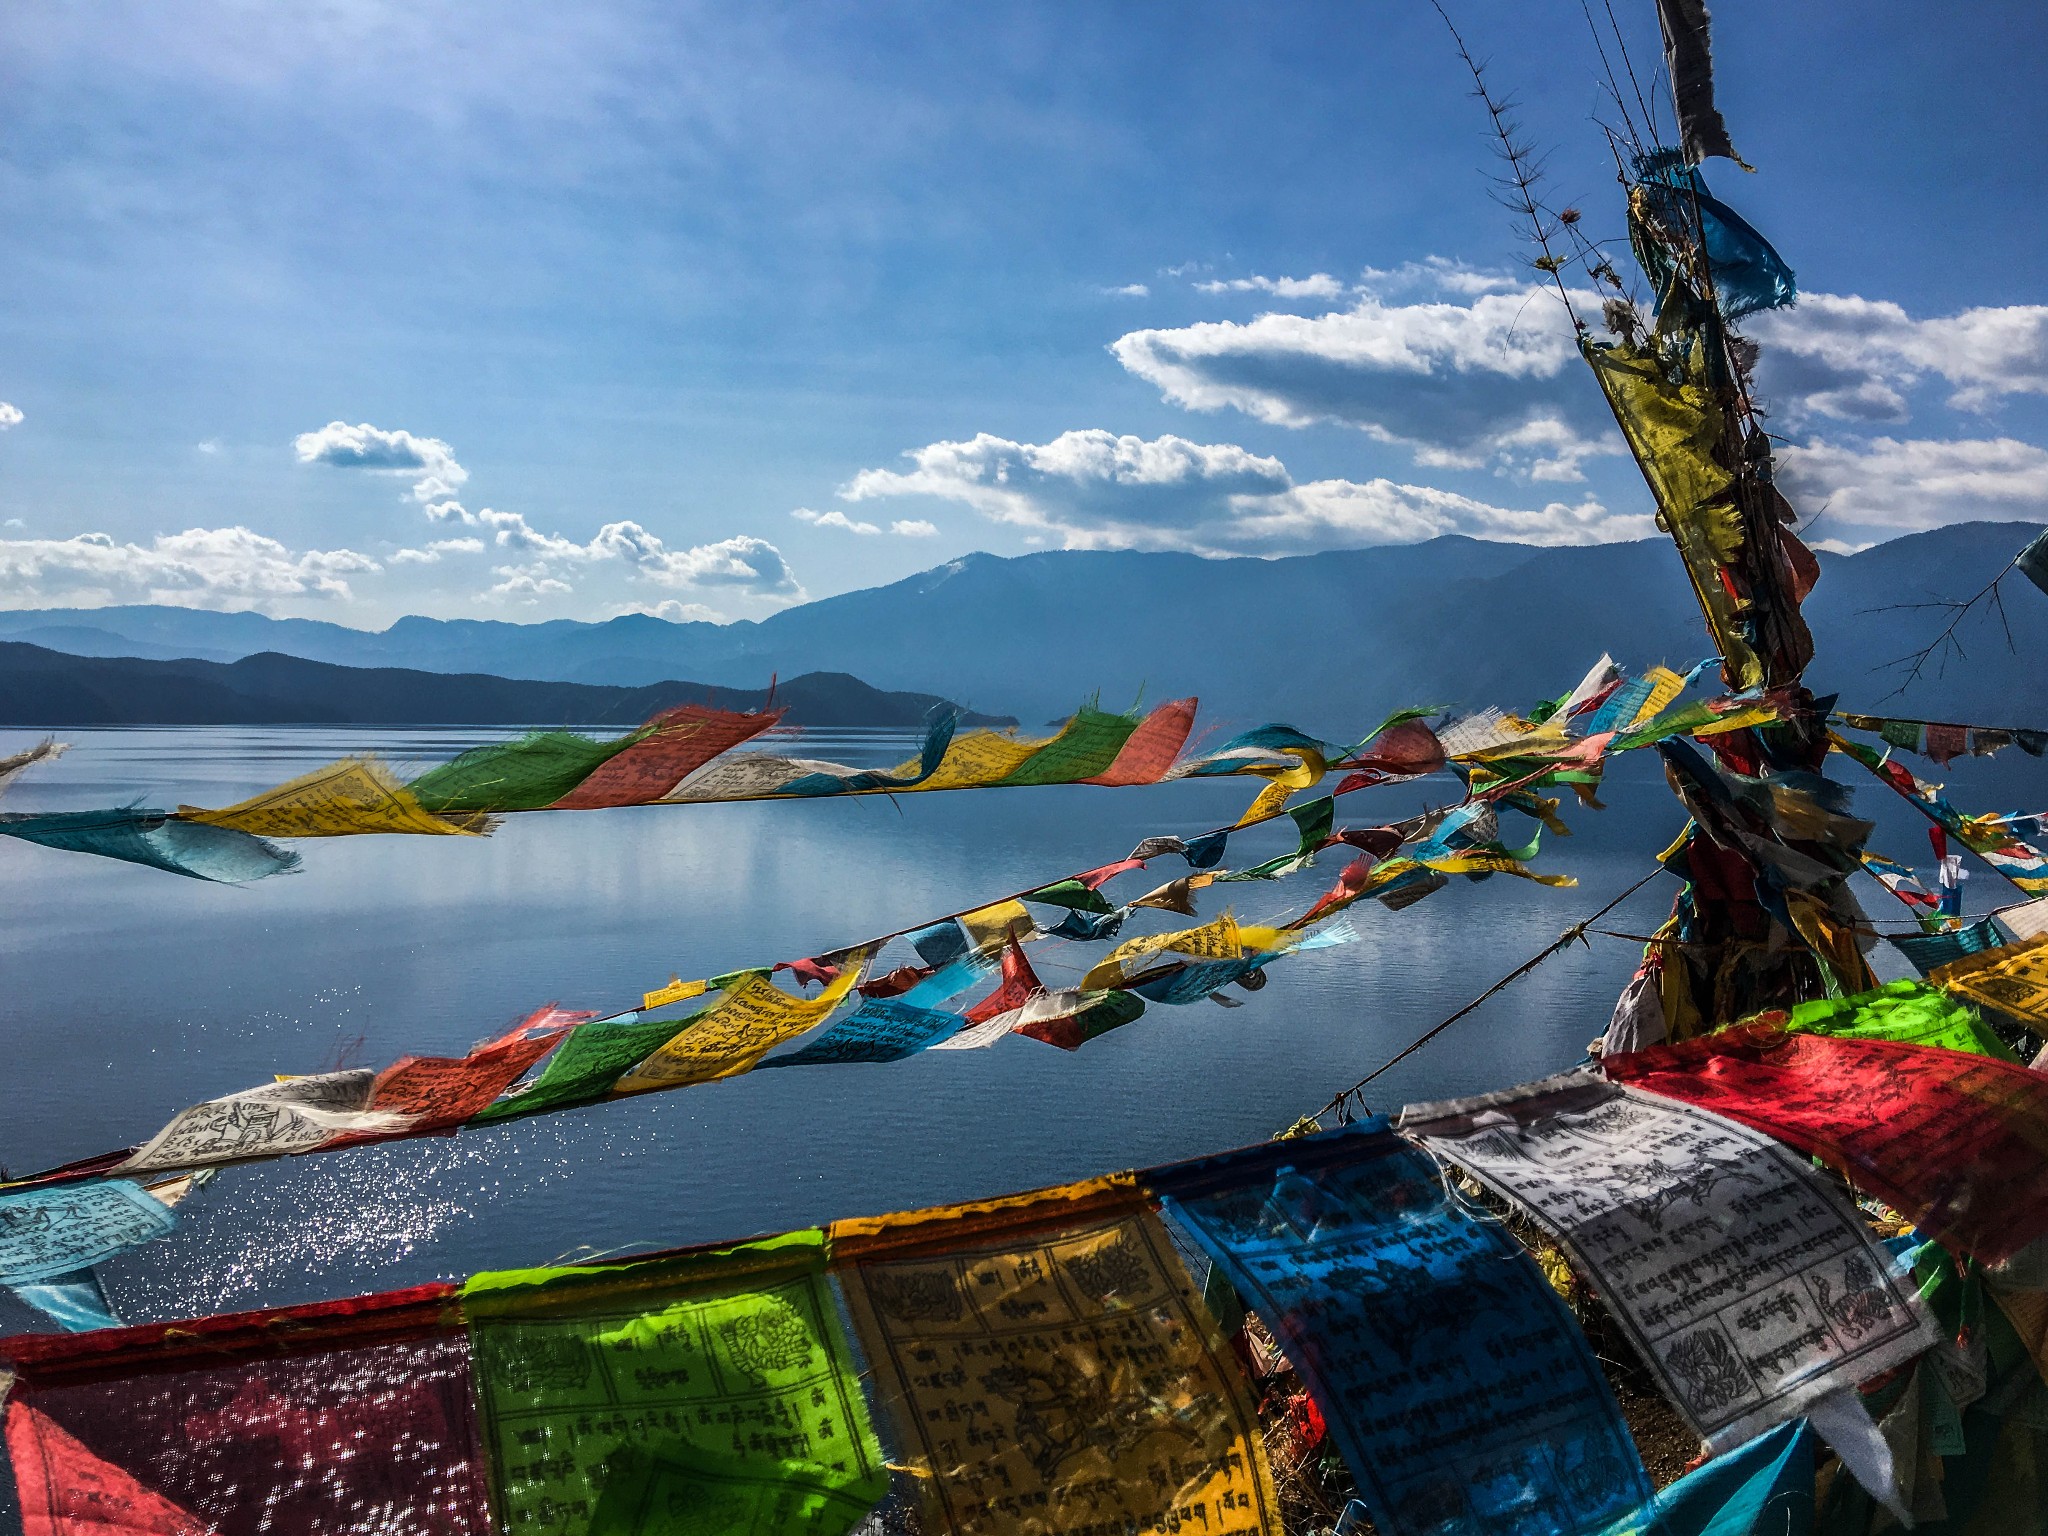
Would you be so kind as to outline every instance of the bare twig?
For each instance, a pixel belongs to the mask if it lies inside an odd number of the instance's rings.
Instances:
[[[1937,679],[1944,675],[1949,659],[1967,659],[1967,653],[1956,632],[1966,618],[1981,603],[1987,602],[1998,615],[2009,651],[2018,654],[2000,589],[2004,577],[2019,564],[2016,555],[1991,581],[1965,602],[1941,600],[1883,605],[1860,612],[1917,611],[1932,609],[1949,612],[1948,622],[1928,645],[1870,670],[1877,672],[1906,668],[1902,681],[1878,703],[1901,695],[1925,674],[1926,668],[1938,655],[1940,662],[1935,674]]]
[[[1474,94],[1486,108],[1497,144],[1496,151],[1506,168],[1506,174],[1495,178],[1495,199],[1524,221],[1523,235],[1543,251],[1533,264],[1550,277],[1577,333],[1587,329],[1577,315],[1561,275],[1565,260],[1552,249],[1551,238],[1564,225],[1546,226],[1545,211],[1536,199],[1535,190],[1543,179],[1545,158],[1536,154],[1533,144],[1521,135],[1520,123],[1513,117],[1513,101],[1495,97],[1485,79],[1484,67],[1475,59],[1440,0],[1430,0],[1452,37],[1457,54],[1474,79]]]

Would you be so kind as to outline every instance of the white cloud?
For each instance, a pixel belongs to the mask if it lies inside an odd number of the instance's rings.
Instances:
[[[477,519],[455,498],[458,489],[470,476],[456,460],[451,446],[446,441],[401,430],[388,431],[365,423],[352,426],[337,420],[316,431],[299,434],[293,443],[300,463],[361,470],[412,478],[410,495],[433,521],[475,525]]]
[[[492,572],[503,579],[477,596],[478,601],[535,603],[547,596],[573,592],[572,585],[549,574],[545,565],[536,563],[528,566],[511,565],[494,567]]]
[[[1169,548],[1211,553],[1270,553],[1417,541],[1448,533],[1542,544],[1580,544],[1649,537],[1655,530],[1648,516],[1610,513],[1596,500],[1526,509],[1505,508],[1434,489],[1380,480],[1295,482],[1281,462],[1235,446],[1198,444],[1171,435],[1149,440],[1095,430],[1068,432],[1047,445],[1023,444],[982,433],[971,441],[935,443],[907,454],[909,471],[865,469],[840,493],[850,500],[925,494],[967,505],[990,519],[1051,535],[1070,548]]]
[[[483,541],[474,536],[432,541],[424,548],[404,548],[397,551],[390,557],[393,564],[428,564],[438,562],[444,555],[456,553],[480,553],[486,548]]]
[[[690,622],[703,622],[721,624],[730,622],[726,615],[703,604],[675,599],[667,599],[652,603],[633,603],[616,605],[607,611],[606,617],[616,617],[632,614],[651,616],[679,623]]]
[[[836,510],[821,513],[807,508],[796,508],[789,514],[796,520],[821,528],[836,528],[860,535],[879,535],[882,530],[875,524],[851,519],[843,512]]]
[[[1197,291],[1210,294],[1258,292],[1282,298],[1337,298],[1346,291],[1344,283],[1327,273],[1316,273],[1307,278],[1271,278],[1257,275],[1235,279],[1202,281],[1194,284]]]
[[[0,431],[8,430],[22,422],[25,418],[24,413],[17,407],[7,401],[0,401]]]
[[[734,586],[762,595],[800,599],[804,593],[777,547],[764,540],[744,535],[680,550],[669,550],[663,540],[632,520],[605,524],[587,544],[533,529],[522,514],[484,509],[476,515],[478,523],[493,530],[495,544],[536,557],[537,564],[524,570],[538,570],[551,561],[587,564],[618,559],[630,564],[640,576],[665,586]]]
[[[1102,287],[1098,291],[1106,296],[1115,297],[1144,298],[1150,296],[1150,288],[1146,283],[1135,282],[1123,285]]]
[[[209,438],[194,445],[195,451],[206,456],[217,456],[222,450],[222,444],[218,438]]]
[[[312,597],[346,600],[353,596],[346,576],[381,571],[377,561],[348,549],[294,552],[275,540],[241,526],[157,535],[149,545],[119,542],[102,532],[61,539],[0,540],[0,601],[10,606],[99,606],[123,601],[224,609],[263,609],[279,599]]]
[[[1932,379],[1948,385],[1947,404],[1962,410],[1983,411],[2012,394],[2048,394],[2048,306],[1975,307],[1950,317],[1914,319],[1896,302],[1814,292],[1803,296],[1793,308],[1758,314],[1744,324],[1763,348],[1759,382],[1781,411],[1798,420],[1815,414],[1840,420],[1898,422],[1909,419],[1907,392]]]
[[[1980,518],[2038,517],[2048,509],[2048,450],[2015,439],[1907,440],[1879,437],[1860,444],[1831,443],[1817,438],[1783,448],[1776,454],[1779,484],[1805,515],[1825,513],[1830,522],[1899,530],[1916,530]]]
[[[1236,409],[1269,424],[1294,427],[1336,422],[1406,448],[1421,465],[1469,468],[1488,465],[1550,481],[1579,481],[1583,459],[1625,451],[1594,389],[1588,388],[1571,331],[1552,292],[1529,284],[1501,292],[1495,279],[1446,264],[1375,275],[1350,308],[1314,316],[1268,312],[1248,322],[1221,321],[1127,333],[1109,347],[1124,368],[1158,387],[1168,401],[1194,411]],[[1395,285],[1426,281],[1460,296],[1394,304],[1385,296]]]
[[[890,532],[898,536],[915,538],[936,537],[940,531],[934,523],[921,519],[899,519],[890,523]]]

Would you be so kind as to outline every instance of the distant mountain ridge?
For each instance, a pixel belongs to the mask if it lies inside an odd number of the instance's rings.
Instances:
[[[632,688],[387,668],[352,668],[267,652],[231,662],[80,657],[19,642],[0,641],[0,726],[29,727],[234,724],[409,725],[635,725],[663,709],[694,701],[728,709],[757,709],[769,702],[766,690],[731,690],[672,680]],[[916,727],[941,700],[929,694],[879,691],[846,674],[810,673],[777,687],[773,697],[787,724],[818,727]],[[964,725],[1013,725],[1014,719],[965,713]]]
[[[806,603],[758,622],[681,624],[634,614],[601,623],[402,619],[377,634],[321,621],[155,607],[0,612],[0,635],[70,652],[232,660],[266,650],[348,666],[382,666],[633,687],[685,676],[717,687],[761,689],[772,673],[849,672],[878,688],[925,690],[1034,723],[1064,715],[1099,691],[1104,707],[1199,693],[1205,720],[1239,723],[1279,719],[1338,737],[1405,703],[1522,705],[1571,685],[1603,648],[1631,667],[1698,660],[1707,648],[1699,616],[1668,540],[1550,549],[1448,536],[1427,542],[1268,560],[1125,551],[1052,551],[1011,558],[974,554],[891,584]],[[2048,723],[2048,598],[2016,575],[2007,583],[2016,654],[2008,652],[1995,619],[1976,614],[1961,633],[1969,656],[1894,698],[1897,675],[1874,670],[1933,638],[1942,616],[1895,605],[1974,594],[2039,530],[2036,525],[1972,523],[1910,535],[1852,555],[1822,555],[1823,579],[1805,607],[1820,649],[1808,681],[1858,708],[2004,724]]]

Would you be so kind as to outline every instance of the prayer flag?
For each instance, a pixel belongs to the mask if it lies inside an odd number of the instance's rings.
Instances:
[[[1929,1237],[1993,1263],[2048,1231],[2048,1076],[1986,1057],[1880,1040],[1827,1038],[1759,1024],[1732,1027],[1702,1038],[1603,1059],[1603,1070],[1615,1081],[1720,1113],[1821,1159],[1910,1218]]]
[[[1127,1175],[1017,1197],[833,1225],[831,1253],[900,1461],[916,1482],[925,1531],[967,1536],[1021,1536],[1041,1532],[1205,1531],[1210,1536],[1279,1535],[1280,1519],[1255,1416],[1237,1367],[1177,1258],[1168,1237]]]
[[[859,981],[867,955],[843,966],[837,978],[812,999],[791,996],[758,972],[747,974],[708,1008],[686,1020],[668,1042],[655,1051],[616,1084],[617,1092],[630,1093],[675,1087],[731,1076],[749,1070],[766,1052],[814,1027],[832,1013]]]
[[[1316,1399],[1382,1536],[1509,1530],[1592,1536],[1646,1502],[1651,1487],[1589,1344],[1536,1265],[1500,1224],[1457,1203],[1431,1161],[1376,1118],[1336,1131],[1268,1144],[1145,1174],[1168,1215],[1188,1228],[1271,1332]]]
[[[473,1401],[468,1342],[454,1322],[452,1286],[436,1285],[340,1302],[71,1335],[8,1338],[0,1351],[18,1374],[7,1410],[8,1441],[30,1536],[262,1536],[282,1532],[376,1532],[380,1536],[487,1536],[492,1531]]]
[[[1687,1420],[1716,1450],[1730,1450],[1825,1397],[1909,1360],[1934,1344],[1938,1331],[1855,1210],[1786,1147],[1730,1119],[1573,1073],[1491,1095],[1408,1107],[1400,1128],[1536,1218],[1569,1252]]]
[[[485,1273],[464,1286],[496,1516],[505,1532],[684,1532],[709,1536],[835,1536],[856,1524],[887,1490],[888,1479],[824,1267],[822,1233],[806,1231],[731,1248],[615,1265]]]

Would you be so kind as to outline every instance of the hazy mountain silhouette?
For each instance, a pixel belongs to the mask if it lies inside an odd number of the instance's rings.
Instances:
[[[1696,661],[1707,649],[1697,611],[1668,541],[1547,549],[1452,536],[1423,543],[1270,560],[1127,551],[1052,551],[1011,558],[974,554],[892,584],[807,603],[758,622],[680,624],[636,614],[601,623],[402,619],[377,634],[317,621],[155,606],[0,613],[0,635],[72,653],[232,659],[268,651],[338,664],[638,687],[681,676],[736,690],[826,669],[855,675],[878,689],[924,690],[1036,724],[1065,714],[1098,691],[1105,707],[1199,693],[1211,722],[1285,721],[1340,736],[1405,703],[1522,705],[1570,686],[1603,648],[1631,667]],[[2015,652],[1995,617],[1980,610],[1960,632],[1968,653],[1894,698],[1898,675],[1881,667],[1934,637],[1944,617],[1889,606],[1975,594],[2038,529],[2026,524],[1962,524],[1902,538],[1853,555],[1822,555],[1823,579],[1806,606],[1820,648],[1809,682],[1860,709],[2005,724],[2048,723],[2048,598],[2015,574],[2006,585]]]
[[[81,657],[20,642],[0,641],[0,726],[246,724],[487,725],[632,725],[675,703],[704,702],[730,709],[759,708],[767,697],[763,690],[732,690],[679,681],[622,687],[386,668],[354,668],[266,652],[232,662]],[[787,709],[786,724],[813,726],[915,727],[940,700],[922,693],[882,692],[848,675],[818,672],[792,679],[776,688],[773,702]],[[1012,718],[966,714],[965,724],[1007,725]]]

